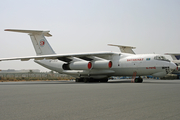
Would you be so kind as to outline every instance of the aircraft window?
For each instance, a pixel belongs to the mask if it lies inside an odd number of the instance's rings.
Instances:
[[[155,56],[154,59],[156,60],[160,60],[169,61],[169,62],[171,61],[167,59],[163,56]]]

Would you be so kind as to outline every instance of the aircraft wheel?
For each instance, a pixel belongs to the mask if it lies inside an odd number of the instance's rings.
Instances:
[[[84,78],[84,83],[88,83],[89,81],[89,79],[88,78]]]
[[[77,78],[76,77],[75,82],[79,82],[79,79]]]
[[[135,83],[142,83],[143,81],[143,79],[141,78],[135,78]]]
[[[75,82],[84,82],[84,79],[82,78],[76,78]]]
[[[144,82],[143,81],[143,79],[141,77],[140,83]]]
[[[106,77],[105,79],[102,79],[99,81],[105,83],[109,81],[108,80]]]
[[[96,79],[90,78],[90,81],[88,82],[96,82]]]
[[[135,78],[134,82],[137,83],[139,82],[138,78]]]
[[[139,81],[140,84],[141,82],[142,84],[143,80],[140,76]]]

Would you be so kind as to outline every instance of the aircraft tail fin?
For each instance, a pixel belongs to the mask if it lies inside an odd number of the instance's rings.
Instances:
[[[46,31],[34,30],[26,30],[10,29],[5,29],[5,31],[18,32],[25,33],[29,33],[30,37],[32,42],[37,55],[42,55],[55,54],[54,50],[53,50],[48,42],[45,37],[45,36],[49,37],[53,35],[49,34],[50,31]]]

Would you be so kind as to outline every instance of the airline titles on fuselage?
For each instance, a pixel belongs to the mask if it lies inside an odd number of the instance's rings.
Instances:
[[[146,69],[156,69],[156,67],[146,67]]]
[[[138,58],[136,59],[127,59],[127,62],[132,61],[143,61],[144,59],[145,58]],[[156,67],[146,67],[146,69],[156,69]],[[145,59],[148,60],[149,62],[150,58],[149,58]]]
[[[144,58],[138,58],[136,59],[127,59],[127,61],[143,61]]]

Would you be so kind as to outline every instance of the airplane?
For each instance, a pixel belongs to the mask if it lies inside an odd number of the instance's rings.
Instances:
[[[171,61],[174,62],[177,66],[177,70],[173,71],[172,74],[176,74],[178,79],[179,77],[180,79],[180,53],[165,53],[165,55],[170,55],[171,56],[173,60]]]
[[[176,64],[167,59],[163,56],[158,54],[137,54],[131,49],[135,49],[137,47],[119,45],[109,44],[107,45],[112,46],[119,47],[121,52],[94,52],[80,53],[60,54],[56,54],[48,42],[45,37],[51,37],[50,31],[36,30],[29,30],[9,29],[5,29],[5,31],[17,32],[24,33],[28,33],[32,41],[34,48],[36,52],[36,56],[19,57],[9,58],[1,58],[0,61],[15,60],[27,61],[33,58],[35,62],[53,71],[55,71],[61,74],[67,74],[75,77],[77,82],[108,82],[108,78],[112,76],[133,76],[133,82],[142,84],[143,80],[141,76],[151,75],[157,77],[162,77],[169,73],[170,73],[176,69]]]

